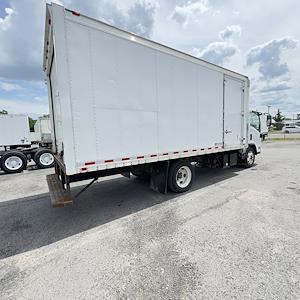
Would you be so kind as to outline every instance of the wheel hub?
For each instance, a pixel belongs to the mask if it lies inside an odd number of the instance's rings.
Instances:
[[[41,154],[41,155],[39,159],[41,164],[47,166],[51,165],[53,163],[54,159],[53,155],[50,153],[45,153]]]
[[[21,158],[17,156],[12,156],[10,157],[5,160],[5,164],[6,168],[12,171],[20,169],[22,167],[23,163]]]
[[[254,154],[251,152],[249,152],[247,156],[247,160],[248,164],[251,164],[249,165],[253,164],[254,160]]]
[[[177,171],[176,178],[176,182],[179,187],[183,188],[187,187],[190,183],[191,182],[192,174],[190,168],[186,167],[187,166],[183,166]]]

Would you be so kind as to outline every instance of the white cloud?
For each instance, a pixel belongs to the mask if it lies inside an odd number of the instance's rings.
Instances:
[[[10,27],[11,23],[11,17],[14,12],[12,8],[5,8],[5,10],[6,16],[4,18],[0,18],[0,31],[5,31]]]
[[[231,57],[235,55],[238,50],[238,46],[234,44],[231,40],[233,35],[237,34],[241,35],[241,27],[238,25],[232,25],[225,28],[225,29],[219,32],[219,36],[222,41],[218,41],[209,43],[206,47],[201,49],[195,47],[192,51],[192,55],[193,54],[198,57],[215,64],[223,66],[225,62],[228,62]]]
[[[297,46],[298,41],[290,37],[285,37],[278,39],[274,39],[268,42],[261,45],[256,46],[250,49],[247,55],[247,65],[251,66],[258,63],[260,73],[263,77],[263,79],[272,79],[283,75],[288,74],[289,70],[287,62],[282,62],[281,59],[282,52],[286,50],[293,49]]]
[[[43,76],[41,64],[42,58],[43,37],[44,21],[45,1],[41,1],[37,2],[33,0],[22,1],[12,0],[10,2],[13,12],[9,16],[9,26],[6,26],[6,30],[0,30],[0,77],[8,79],[42,80]]]
[[[262,88],[261,87],[260,93],[272,93],[282,91],[286,91],[292,88],[290,83],[289,82],[289,81],[273,81],[269,82]]]
[[[0,109],[4,109],[8,111],[9,113],[13,114],[17,114],[36,115],[41,115],[49,113],[49,108],[47,102],[36,101],[36,102],[20,100],[18,99],[0,99]]]
[[[173,11],[171,15],[171,18],[177,22],[181,24],[185,25],[191,21],[194,21],[198,19],[203,14],[207,12],[212,10],[208,0],[198,0],[200,1],[193,2],[189,1],[185,4],[180,6],[180,5],[176,6]]]
[[[9,91],[14,91],[22,89],[23,88],[19,85],[14,83],[3,82],[0,82],[0,90],[6,91],[11,92]]]
[[[151,0],[56,0],[67,7],[89,16],[100,19],[130,31],[134,32],[185,52],[189,52],[193,49],[193,54],[249,76],[251,80],[251,99],[258,105],[264,103],[277,103],[283,111],[292,109],[297,110],[300,97],[300,47],[294,47],[296,39],[300,40],[299,15],[300,3],[291,0],[287,0],[284,5],[278,0],[253,1],[246,4],[242,1],[230,0],[226,1],[216,0],[169,0],[165,1]],[[22,108],[34,109],[31,105],[42,103],[46,93],[45,87],[42,83],[43,76],[42,63],[45,6],[46,0],[5,0],[7,9],[0,12],[1,17],[0,26],[0,81],[13,86],[0,86],[0,99],[7,99],[7,94],[15,99],[14,103]],[[41,82],[42,88],[32,84],[32,80]],[[295,42],[281,41],[287,35]],[[233,26],[238,26],[244,30],[242,35],[238,28]],[[269,11],[269,18],[265,17],[265,11]],[[27,107],[21,106],[22,101],[26,102]]]
[[[241,36],[242,30],[241,26],[239,25],[231,25],[229,26],[228,26],[223,30],[219,33],[219,38],[223,40],[229,40],[233,38],[235,36]]]
[[[79,0],[65,0],[64,2],[67,6],[75,9],[86,15],[92,16],[112,25],[146,37],[150,37],[154,26],[155,10],[160,6],[156,0],[128,0],[124,1],[112,0],[91,0],[87,2]]]
[[[211,43],[206,47],[202,50],[200,49],[194,48],[192,52],[198,57],[210,62],[218,65],[222,65],[231,57],[237,52],[237,46],[233,44],[226,42],[215,42]]]
[[[14,0],[10,0],[11,8],[6,10],[7,15],[4,19],[0,19],[0,78],[19,80],[42,80],[44,76],[42,70],[42,61],[45,9],[46,0],[28,0],[24,1]],[[122,9],[118,1],[99,0],[101,1],[92,0],[88,2],[76,0],[56,0],[55,2],[65,4],[66,6],[79,11],[82,13],[102,19],[111,24],[147,37],[151,35],[154,25],[155,10],[157,6],[155,0],[135,0],[127,5],[125,10],[125,5],[122,1]]]
[[[285,112],[291,113],[296,111],[300,108],[299,97],[299,92],[296,92],[295,81],[291,76],[288,63],[288,58],[283,55],[285,51],[295,49],[297,46],[298,41],[291,37],[284,37],[282,38],[274,39],[260,45],[252,47],[246,54],[247,66],[258,66],[257,71],[257,75],[253,78],[252,83],[251,93],[256,102],[257,106],[266,105],[270,105],[276,108],[279,108]],[[295,98],[296,94],[298,98]]]

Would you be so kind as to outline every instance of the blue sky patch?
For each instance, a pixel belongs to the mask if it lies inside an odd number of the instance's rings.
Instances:
[[[11,3],[7,0],[1,0],[0,3],[0,18],[4,18],[6,15],[5,8],[10,7],[11,7],[10,4]]]

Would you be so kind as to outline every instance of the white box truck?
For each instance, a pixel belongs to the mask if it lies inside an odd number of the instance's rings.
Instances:
[[[100,177],[116,174],[143,176],[149,176],[152,188],[161,192],[169,190],[176,192],[186,192],[191,186],[193,178],[193,170],[195,166],[215,166],[226,167],[242,163],[248,166],[254,165],[255,155],[260,152],[260,142],[259,133],[253,127],[249,128],[249,82],[248,77],[223,68],[80,14],[56,4],[47,4],[46,11],[44,60],[44,69],[48,85],[53,145],[56,173],[47,177],[51,198],[54,206],[64,205],[73,202],[69,185],[76,181],[91,179],[91,183]]]
[[[35,132],[30,132],[29,119],[27,115],[7,114],[0,114],[0,169],[7,173],[18,173],[26,169],[28,161],[34,160],[34,161],[38,168],[46,168],[53,167],[54,163],[54,157],[49,146],[50,145],[41,144],[40,135]]]

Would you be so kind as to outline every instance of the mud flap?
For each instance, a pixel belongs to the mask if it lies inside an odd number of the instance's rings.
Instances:
[[[151,174],[150,187],[152,190],[165,194],[167,193],[167,187],[169,168],[170,163],[169,161],[165,161],[163,162],[158,162],[154,164],[153,165]]]

